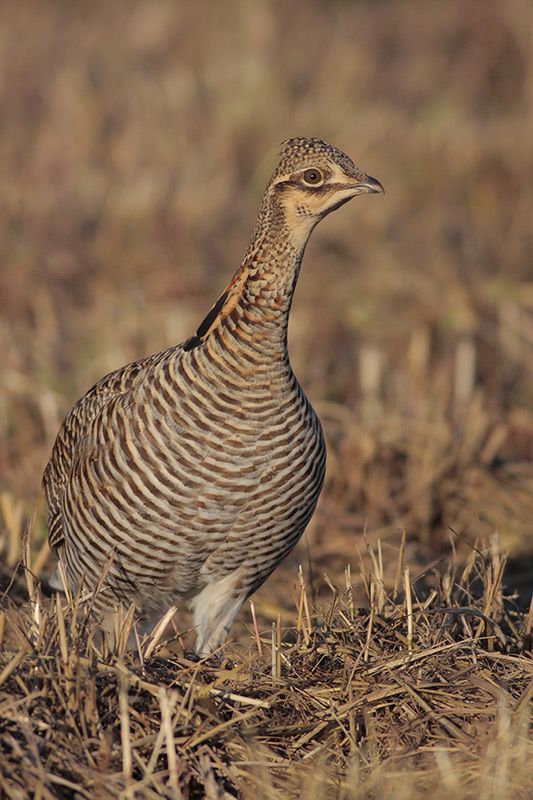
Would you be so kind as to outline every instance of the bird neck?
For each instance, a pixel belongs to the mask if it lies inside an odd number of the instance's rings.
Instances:
[[[198,328],[195,336],[186,343],[186,350],[197,346],[216,330],[224,332],[261,351],[272,353],[276,348],[286,354],[288,319],[294,291],[307,241],[314,225],[307,222],[297,225],[290,224],[282,208],[270,202],[263,201],[251,239],[243,261],[223,292]]]
[[[237,302],[247,317],[259,325],[263,322],[270,324],[276,322],[280,329],[286,331],[290,309],[306,245],[311,231],[295,230],[288,222],[281,210],[276,206],[267,206],[261,209],[249,246],[242,264],[229,284],[236,287]]]

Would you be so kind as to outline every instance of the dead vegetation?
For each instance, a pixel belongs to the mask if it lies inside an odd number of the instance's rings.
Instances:
[[[343,588],[330,585],[331,598],[323,607],[313,610],[303,578],[295,587],[294,625],[283,626],[280,615],[265,631],[254,625],[246,638],[226,649],[224,662],[190,662],[177,641],[162,646],[153,635],[131,656],[121,644],[114,655],[102,653],[94,643],[92,623],[87,624],[81,603],[58,597],[45,602],[29,571],[25,573],[31,600],[21,604],[5,604],[0,627],[3,645],[0,661],[0,746],[2,753],[1,790],[11,800],[30,796],[95,798],[134,797],[210,798],[259,797],[417,798],[434,792],[435,797],[525,799],[533,790],[530,766],[533,746],[529,736],[533,690],[531,647],[533,608],[523,614],[503,592],[504,562],[494,541],[489,551],[474,551],[459,575],[452,563],[446,573],[435,575],[435,588],[429,591],[411,578],[400,553],[395,586],[387,593],[379,572],[379,555],[372,553],[378,572],[364,570],[359,578],[367,597],[367,609],[356,608],[349,571]],[[117,623],[125,642],[133,621],[129,614]]]
[[[533,569],[533,282],[533,24],[529,0],[358,2],[256,3],[154,0],[82,4],[4,0],[0,36],[3,117],[0,132],[0,568],[1,611],[0,694],[2,792],[10,797],[269,797],[410,798],[525,798],[531,795],[531,593]],[[241,259],[277,141],[297,134],[322,136],[344,149],[387,187],[383,202],[353,203],[324,222],[308,248],[291,319],[291,356],[295,371],[322,417],[328,442],[327,485],[305,539],[254,599],[259,638],[248,610],[234,629],[224,665],[190,663],[182,654],[187,635],[138,659],[98,654],[69,604],[40,597],[37,582],[51,569],[37,487],[54,438],[66,410],[98,377],[122,364],[188,337]],[[21,570],[21,543],[31,527],[32,539]]]

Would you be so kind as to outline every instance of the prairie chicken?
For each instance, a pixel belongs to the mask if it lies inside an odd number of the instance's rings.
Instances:
[[[107,627],[116,605],[135,606],[144,630],[148,631],[166,609],[183,599],[191,608],[197,634],[196,653],[209,655],[225,638],[245,599],[264,582],[301,536],[315,508],[323,482],[326,453],[320,422],[292,372],[287,349],[287,328],[291,302],[306,243],[317,222],[358,194],[384,191],[379,181],[364,174],[344,152],[316,138],[295,138],[284,142],[280,161],[267,187],[244,261],[192,337],[181,344],[128,365],[102,378],[75,404],[59,431],[43,480],[47,504],[49,543],[61,553],[70,590],[94,593],[93,609]]]

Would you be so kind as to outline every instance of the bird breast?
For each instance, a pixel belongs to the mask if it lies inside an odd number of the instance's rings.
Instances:
[[[100,562],[112,551],[121,565],[114,578],[120,582],[120,571],[127,573],[141,595],[143,587],[170,580],[175,593],[185,597],[195,592],[198,586],[245,562],[249,565],[250,586],[260,583],[298,539],[313,511],[322,485],[325,455],[320,423],[287,364],[250,380],[243,380],[215,365],[207,374],[195,373],[183,354],[159,364],[135,391],[111,402],[94,424],[87,448],[73,471],[67,494],[69,543],[91,550],[91,563]]]

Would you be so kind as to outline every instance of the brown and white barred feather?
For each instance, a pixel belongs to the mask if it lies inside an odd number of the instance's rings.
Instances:
[[[103,378],[74,406],[60,430],[43,480],[48,508],[49,543],[62,553],[71,591],[94,591],[101,583],[93,609],[104,618],[118,603],[135,604],[148,626],[181,598],[193,609],[198,653],[210,653],[223,641],[244,600],[260,586],[300,538],[316,506],[324,478],[325,448],[320,423],[291,370],[287,348],[287,325],[292,297],[307,239],[317,220],[345,200],[346,184],[339,183],[339,175],[370,187],[370,180],[344,154],[319,140],[297,139],[287,143],[282,160],[265,193],[251,243],[243,263],[192,338],[182,344],[118,370]],[[299,191],[293,175],[308,167],[318,168],[337,186],[332,197]]]

